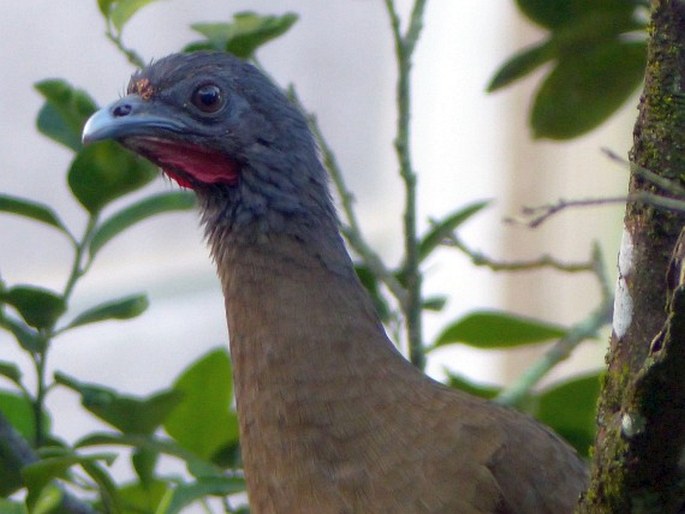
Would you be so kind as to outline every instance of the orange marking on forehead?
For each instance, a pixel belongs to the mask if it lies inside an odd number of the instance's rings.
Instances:
[[[135,82],[135,90],[138,95],[144,100],[150,100],[154,93],[154,89],[148,78],[143,78]]]

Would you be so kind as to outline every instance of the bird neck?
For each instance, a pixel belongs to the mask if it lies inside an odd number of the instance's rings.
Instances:
[[[269,506],[255,505],[260,512],[333,512],[328,510],[302,508],[303,503],[314,502],[317,494],[341,495],[342,487],[357,492],[368,482],[364,472],[375,453],[365,449],[374,441],[379,429],[377,412],[396,404],[399,397],[410,398],[425,387],[425,379],[398,352],[386,336],[368,296],[360,284],[336,229],[320,227],[305,240],[288,233],[263,233],[259,236],[227,234],[221,242],[213,241],[213,249],[224,291],[242,455],[251,498],[275,503]],[[363,506],[349,512],[363,512]]]
[[[294,347],[314,346],[306,351],[327,352],[336,344],[350,344],[337,336],[361,324],[367,326],[372,340],[381,340],[390,345],[370,300],[358,279],[340,236],[331,220],[319,220],[305,229],[292,229],[279,232],[265,232],[255,227],[238,233],[230,232],[212,237],[212,253],[216,261],[226,300],[226,308],[232,345],[254,345],[268,354],[281,350],[291,355],[296,354]],[[271,334],[263,341],[255,341],[255,334]]]
[[[282,395],[290,389],[296,397],[301,390],[313,395],[322,390],[310,387],[312,382],[319,384],[349,379],[350,373],[359,377],[380,372],[374,365],[375,357],[405,363],[386,336],[372,303],[358,280],[338,232],[334,227],[320,224],[305,239],[287,232],[213,235],[212,248],[224,291],[238,402],[243,405],[256,395]]]

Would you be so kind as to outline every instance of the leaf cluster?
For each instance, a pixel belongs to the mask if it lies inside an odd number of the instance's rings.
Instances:
[[[527,18],[547,31],[546,37],[541,41],[521,50],[507,60],[497,71],[488,85],[488,91],[495,91],[505,87],[545,65],[547,69],[534,97],[530,113],[529,122],[534,137],[564,140],[577,137],[590,131],[608,119],[630,96],[642,82],[646,60],[646,46],[645,37],[647,2],[639,0],[516,0],[519,9]]]

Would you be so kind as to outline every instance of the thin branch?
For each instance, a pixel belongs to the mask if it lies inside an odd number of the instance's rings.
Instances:
[[[599,245],[596,241],[593,245],[593,254],[592,259],[594,271],[596,277],[600,288],[600,293],[603,301],[613,304],[614,292],[614,284],[611,277],[607,272],[607,268]]]
[[[42,415],[47,394],[51,387],[46,380],[46,376],[48,353],[51,347],[51,341],[62,332],[53,326],[40,333],[46,339],[41,350],[31,355],[36,372],[37,388],[36,396],[33,403],[36,438],[36,446],[40,448],[44,444],[45,429]],[[92,237],[98,222],[98,215],[90,215],[82,240],[76,242],[73,263],[62,294],[63,303],[68,304],[77,282],[86,272],[93,262],[89,255],[86,259],[84,250]]]
[[[145,63],[142,57],[134,50],[126,46],[123,41],[121,32],[115,34],[113,31],[111,22],[107,18],[107,22],[105,35],[127,59],[132,65],[138,68],[144,67]]]
[[[522,224],[531,228],[535,228],[557,213],[567,208],[601,206],[616,203],[627,203],[632,202],[646,204],[655,207],[680,212],[685,212],[685,201],[667,197],[644,191],[638,191],[624,196],[569,200],[559,199],[556,204],[549,204],[533,207],[524,207],[522,210],[523,217],[532,219],[514,218],[505,218],[505,222],[512,223]]]
[[[675,195],[685,196],[685,187],[676,181],[663,177],[644,167],[625,159],[610,149],[606,148],[602,148],[602,152],[609,158],[626,169],[632,172],[662,189]]]
[[[408,292],[397,279],[393,273],[386,267],[381,259],[364,240],[359,232],[352,230],[350,226],[342,226],[341,231],[350,245],[361,257],[364,263],[377,278],[384,283],[403,308],[408,305]]]
[[[592,261],[587,262],[573,263],[562,262],[547,254],[542,255],[536,259],[521,261],[498,261],[491,258],[476,250],[471,249],[459,238],[457,234],[451,234],[444,243],[445,246],[456,248],[470,258],[472,263],[477,266],[483,266],[493,271],[526,271],[544,268],[550,268],[569,273],[593,271],[595,267]]]
[[[405,41],[405,50],[409,56],[413,53],[415,46],[418,41],[423,25],[423,19],[424,11],[428,0],[416,0],[413,7],[408,28],[407,33],[404,39]]]
[[[530,366],[516,381],[513,385],[502,391],[496,399],[498,403],[513,406],[517,405],[528,396],[531,389],[553,368],[560,362],[566,359],[580,343],[588,339],[597,337],[600,329],[611,322],[613,311],[613,299],[610,283],[599,247],[596,243],[593,250],[593,262],[594,270],[598,280],[602,297],[599,307],[583,320],[572,326],[565,336],[560,339],[539,359]]]
[[[566,336],[557,341],[544,355],[526,370],[512,386],[501,392],[496,401],[501,404],[513,406],[517,405],[528,395],[530,390],[553,368],[560,362],[568,358],[571,353],[581,342],[597,336],[600,329],[611,321],[612,309],[612,302],[603,302],[599,308],[590,314],[587,318],[576,324],[570,329]]]
[[[78,241],[75,247],[75,251],[74,260],[62,294],[64,301],[68,302],[72,294],[77,281],[88,271],[92,263],[92,259],[85,255],[85,248],[89,243],[97,226],[99,218],[97,214],[89,216],[82,239]]]
[[[404,236],[405,244],[405,282],[408,293],[408,300],[404,308],[404,314],[407,321],[407,337],[411,362],[422,370],[425,366],[425,358],[421,323],[422,307],[422,277],[419,269],[420,259],[418,251],[416,212],[416,174],[412,164],[410,148],[410,128],[411,104],[410,83],[413,52],[420,35],[423,24],[423,14],[427,0],[416,0],[413,5],[406,34],[402,34],[399,16],[393,0],[386,0],[385,3],[390,21],[395,47],[398,69],[397,92],[397,103],[398,113],[396,138],[394,143],[399,163],[399,172],[405,186]]]
[[[522,212],[524,218],[533,218],[529,219],[508,218],[504,221],[523,224],[535,228],[560,211],[572,207],[578,207],[599,206],[614,203],[627,203],[631,202],[647,204],[659,208],[680,212],[685,212],[685,201],[641,190],[625,196],[573,200],[560,199],[556,204],[550,204],[534,207],[523,207]],[[625,159],[610,149],[602,147],[602,152],[613,161],[663,190],[674,195],[681,197],[685,196],[685,188],[676,181],[661,176],[644,167]]]
[[[385,0],[385,5],[390,19],[393,36],[395,43],[402,40],[401,27],[401,22],[393,0]]]
[[[334,152],[323,135],[316,116],[307,111],[296,92],[295,88],[291,85],[287,92],[289,97],[307,117],[309,127],[313,134],[321,152],[323,162],[336,189],[347,225],[341,227],[341,231],[350,245],[361,258],[364,263],[377,278],[382,281],[404,310],[408,303],[408,296],[407,291],[397,279],[393,273],[384,263],[380,257],[365,240],[354,209],[354,196],[346,185],[343,174]]]

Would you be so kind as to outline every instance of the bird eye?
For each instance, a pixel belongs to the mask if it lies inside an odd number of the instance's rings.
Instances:
[[[194,106],[204,113],[213,113],[218,111],[224,104],[224,98],[221,90],[216,84],[206,84],[197,88],[193,93],[191,99]]]

